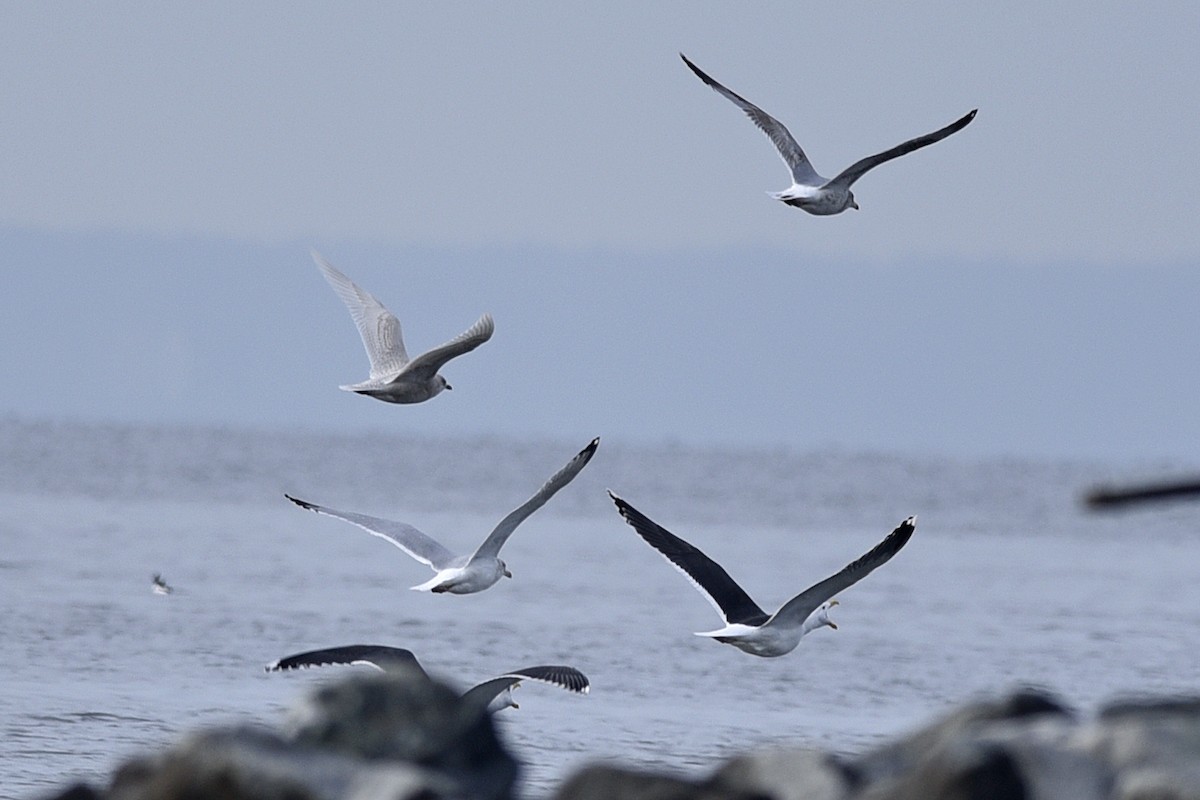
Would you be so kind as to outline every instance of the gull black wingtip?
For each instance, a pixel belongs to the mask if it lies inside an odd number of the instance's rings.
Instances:
[[[284,493],[285,498],[302,508],[308,510],[316,511],[316,506],[313,504],[290,495],[291,494]]]
[[[915,533],[916,521],[916,515],[911,515],[903,520],[884,540],[896,551],[904,547]]]
[[[616,506],[618,513],[626,523],[640,532],[642,524],[648,523],[653,524],[651,521],[638,511],[624,499],[609,490],[609,495]]]
[[[628,507],[628,503],[610,489],[606,489],[607,493],[616,506],[620,514],[624,517],[626,514],[626,510]]]
[[[692,62],[680,51],[680,57],[688,67],[695,74],[707,85],[711,87],[714,83],[713,79],[704,72]]]

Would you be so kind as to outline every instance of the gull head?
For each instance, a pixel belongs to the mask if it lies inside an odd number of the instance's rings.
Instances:
[[[852,192],[847,192],[847,207],[859,210],[859,206],[856,201]]]
[[[448,383],[444,377],[439,374],[436,377],[437,387],[437,391],[439,392],[444,389],[445,390],[452,390],[452,386]]]
[[[504,561],[500,559],[499,563],[501,571],[504,577],[512,578],[512,574],[508,569]]]
[[[838,626],[828,616],[830,609],[834,606],[839,605],[839,601],[834,599],[827,602],[820,607],[817,612],[817,623],[814,627],[814,629],[824,626],[830,627],[834,630],[838,630]]]

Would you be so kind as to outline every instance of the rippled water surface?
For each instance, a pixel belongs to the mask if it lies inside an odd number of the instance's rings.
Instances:
[[[262,665],[297,650],[365,641],[409,647],[433,673],[465,686],[514,667],[567,662],[588,673],[594,689],[586,699],[533,683],[517,691],[521,708],[497,715],[502,734],[525,764],[526,793],[541,796],[578,764],[600,758],[699,774],[733,752],[762,742],[788,742],[842,751],[857,751],[970,697],[1027,682],[1048,687],[1082,708],[1128,693],[1197,692],[1200,630],[1200,507],[1174,506],[1098,518],[1081,511],[1076,495],[1093,482],[1123,474],[1111,465],[1005,461],[968,462],[838,453],[737,452],[645,447],[606,440],[581,477],[521,527],[504,549],[513,577],[478,595],[459,597],[408,592],[430,573],[381,539],[291,506],[282,493],[411,522],[455,549],[468,550],[597,432],[571,442],[427,441],[0,422],[0,634],[4,642],[0,699],[0,797],[37,797],[72,779],[100,781],[125,757],[163,747],[196,726],[280,720],[293,700],[341,669],[266,675]],[[707,602],[622,522],[604,493],[608,487],[721,562],[764,607],[772,608],[864,552],[908,514],[919,513],[918,534],[893,561],[839,598],[838,631],[818,630],[787,658],[761,659],[692,635],[719,622]],[[168,597],[149,591],[156,571],[178,589]]]

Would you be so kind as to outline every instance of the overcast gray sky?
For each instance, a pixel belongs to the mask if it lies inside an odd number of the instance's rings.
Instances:
[[[6,285],[0,305],[6,387],[0,411],[115,418],[562,436],[588,431],[646,438],[933,451],[1189,456],[1200,433],[1195,411],[1200,186],[1200,7],[1193,3],[822,4],[574,3],[388,5],[256,3],[46,5],[4,2],[0,41],[0,250]],[[312,244],[399,313],[412,350],[448,339],[486,309],[497,315],[496,339],[451,369],[455,393],[426,409],[396,408],[339,394],[334,385],[360,379],[366,366],[350,321],[307,258]],[[766,197],[790,182],[771,146],[733,106],[702,85],[679,61],[678,51],[786,123],[824,175],[979,107],[977,120],[958,135],[873,171],[854,187],[862,211],[817,219]],[[130,391],[128,377],[103,362],[118,362],[152,386],[158,369],[178,369],[166,390]],[[63,377],[63,357],[88,391],[44,393]],[[284,380],[291,397],[281,401],[271,382]]]

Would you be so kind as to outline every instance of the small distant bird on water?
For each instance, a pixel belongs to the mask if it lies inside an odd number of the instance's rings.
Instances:
[[[736,647],[752,655],[767,657],[783,656],[795,649],[803,636],[822,627],[838,628],[828,617],[829,608],[839,603],[833,596],[855,584],[889,560],[909,541],[915,530],[915,515],[906,519],[870,551],[835,574],[815,584],[785,603],[773,614],[768,615],[723,568],[697,548],[658,525],[611,491],[610,495],[624,519],[650,545],[686,576],[709,601],[721,616],[726,627],[713,631],[696,633]]]
[[[560,665],[541,665],[511,671],[476,685],[461,696],[465,702],[486,705],[488,711],[495,712],[509,707],[520,708],[511,695],[524,679],[546,683],[577,694],[588,694],[590,689],[589,679],[575,667]],[[266,666],[266,671],[284,671],[333,664],[367,665],[386,672],[401,669],[411,669],[423,675],[427,675],[413,653],[407,649],[380,645],[364,645],[360,644],[302,652],[280,659]]]
[[[948,126],[931,133],[909,140],[888,150],[859,160],[830,180],[819,175],[812,166],[804,152],[784,125],[761,109],[725,87],[706,74],[681,53],[684,63],[707,85],[742,109],[757,127],[764,132],[774,145],[791,173],[793,185],[784,191],[768,193],[774,198],[815,215],[831,215],[843,212],[848,208],[859,209],[850,187],[868,171],[883,163],[939,141],[962,129],[974,119],[978,109],[973,110]]]
[[[155,594],[166,595],[170,594],[174,591],[172,587],[168,585],[159,573],[155,573],[152,577],[152,590]]]
[[[498,582],[501,577],[512,577],[504,561],[499,558],[500,549],[519,525],[576,477],[594,455],[600,441],[597,437],[551,478],[528,500],[501,520],[474,553],[468,556],[457,556],[435,540],[408,524],[320,506],[284,493],[286,498],[302,508],[344,520],[392,543],[410,556],[433,569],[436,574],[433,579],[410,589],[438,593],[469,594],[483,591]]]
[[[410,404],[423,402],[452,387],[438,372],[449,360],[471,351],[490,339],[494,331],[494,323],[490,314],[484,313],[473,326],[455,338],[410,360],[404,345],[399,320],[376,299],[313,251],[312,256],[328,282],[348,309],[358,329],[371,366],[368,380],[339,388],[392,403]]]

